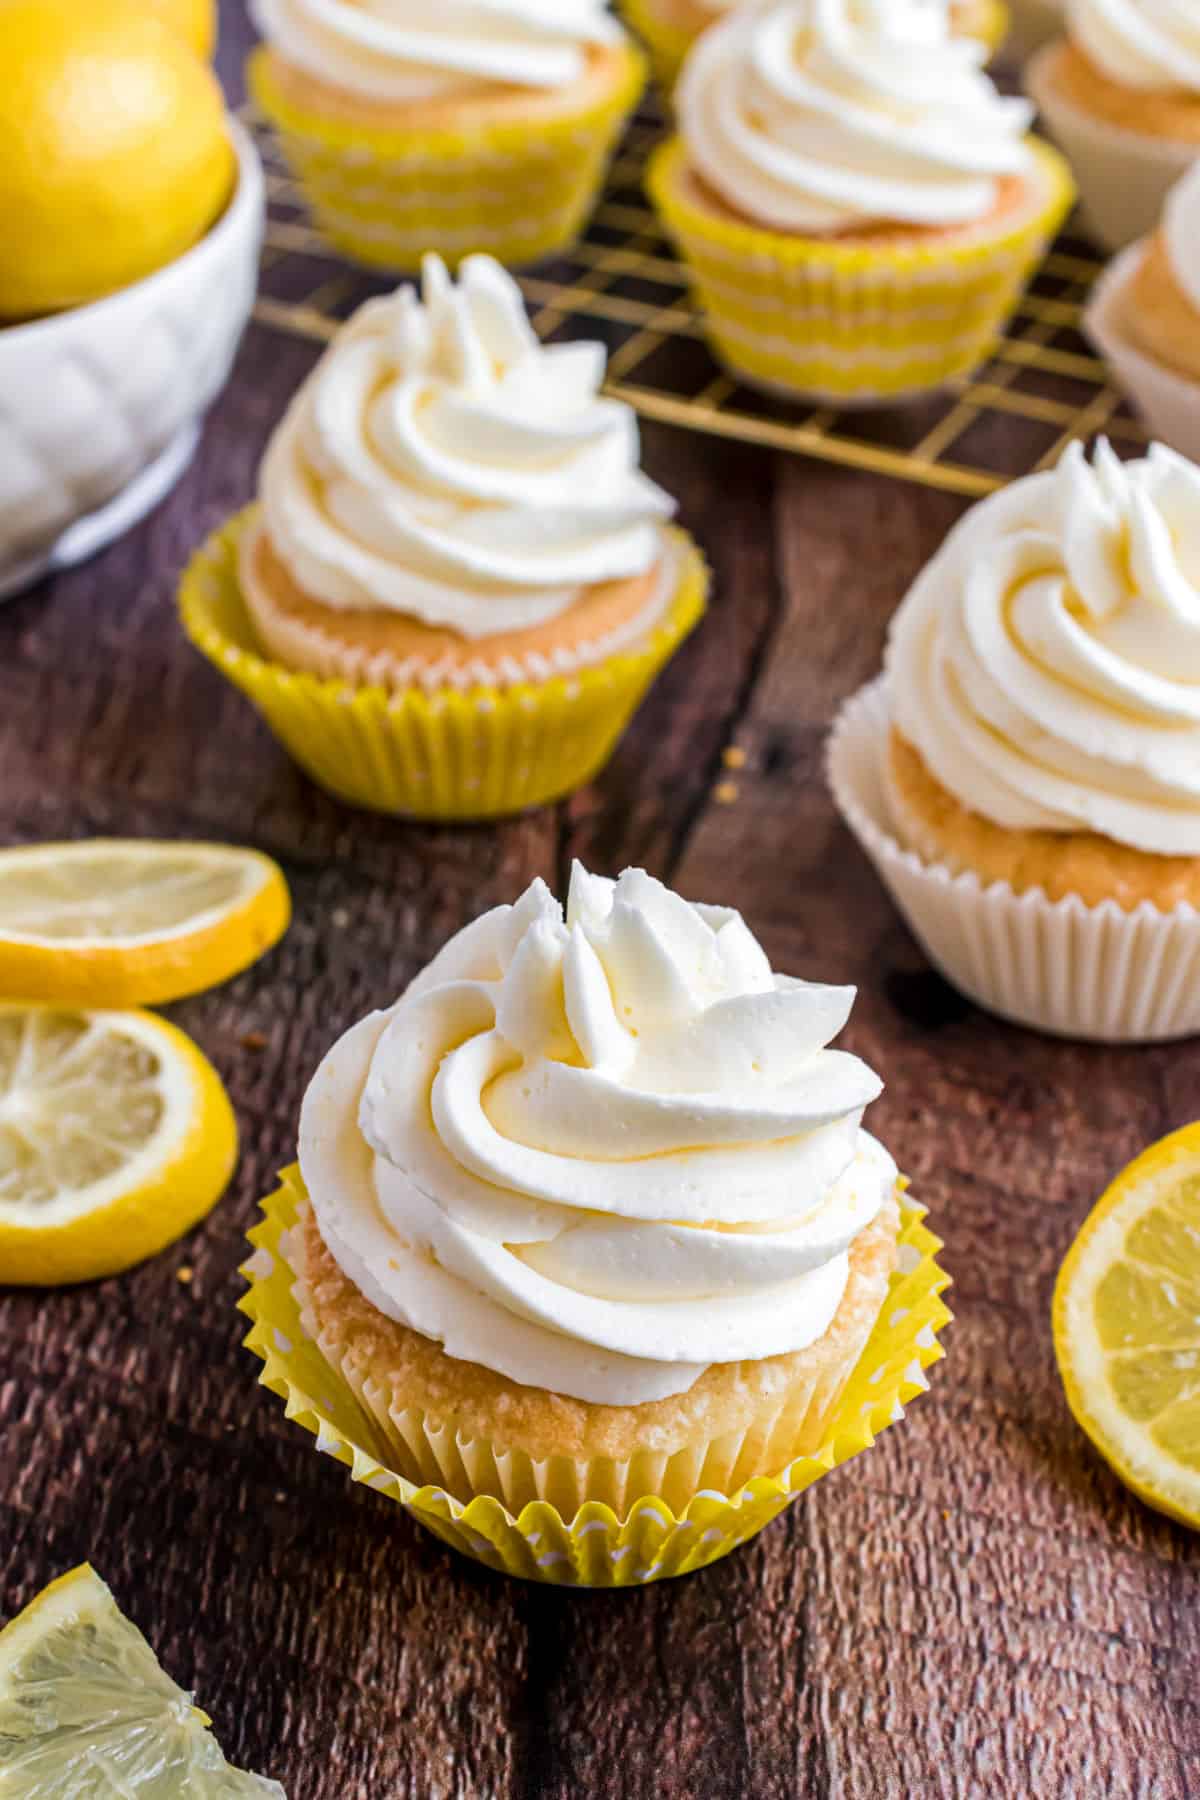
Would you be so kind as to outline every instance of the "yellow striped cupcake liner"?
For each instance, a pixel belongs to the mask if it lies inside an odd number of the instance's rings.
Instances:
[[[618,0],[618,10],[647,49],[654,77],[662,92],[669,95],[677,80],[687,55],[699,33],[679,24],[664,15],[658,0]],[[985,44],[993,55],[1005,40],[1009,27],[1009,10],[1004,0],[960,0],[954,9],[965,29],[970,24],[972,34]]]
[[[1012,227],[976,241],[861,245],[781,234],[720,216],[693,196],[683,142],[673,137],[653,155],[646,180],[651,199],[682,253],[713,346],[731,372],[748,382],[823,403],[852,406],[891,404],[935,389],[977,367],[987,357],[1074,199],[1073,179],[1062,156],[1038,140],[1030,140],[1045,202]]]
[[[399,1504],[452,1548],[508,1575],[564,1586],[616,1587],[637,1585],[702,1569],[756,1535],[799,1495],[829,1472],[872,1446],[880,1433],[903,1418],[906,1405],[929,1387],[925,1371],[944,1354],[937,1337],[951,1316],[941,1297],[950,1280],[935,1260],[941,1242],[924,1226],[925,1209],[905,1195],[896,1269],[878,1321],[839,1404],[829,1435],[817,1453],[799,1458],[776,1476],[755,1478],[734,1495],[702,1490],[678,1515],[659,1497],[638,1500],[623,1519],[600,1501],[587,1501],[570,1520],[545,1501],[531,1502],[516,1517],[497,1499],[480,1495],[465,1503],[439,1486],[417,1486],[389,1466],[387,1447],[371,1414],[304,1331],[288,1259],[287,1234],[295,1227],[304,1192],[296,1167],[284,1171],[279,1189],[262,1202],[263,1219],[249,1234],[254,1251],[241,1271],[249,1285],[238,1306],[253,1322],[245,1343],[263,1363],[259,1381],[285,1402],[286,1415],[313,1434],[318,1449],[349,1467],[353,1478]]]
[[[582,232],[600,191],[609,160],[623,126],[643,91],[647,70],[639,50],[628,45],[619,80],[608,93],[556,118],[493,121],[470,128],[407,129],[351,123],[297,107],[277,83],[270,50],[260,45],[247,60],[247,84],[256,103],[277,130],[285,158],[298,179],[317,226],[335,249],[356,262],[397,272],[415,271],[426,252],[438,252],[452,267],[468,254],[485,251],[507,266],[520,267],[570,247]]]
[[[507,686],[428,692],[416,687],[398,693],[287,669],[263,656],[240,592],[237,575],[238,543],[258,512],[251,506],[216,532],[194,556],[181,581],[179,603],[184,626],[194,645],[252,700],[278,740],[315,781],[337,798],[371,810],[442,822],[502,817],[561,798],[589,781],[608,761],[637,706],[659,671],[701,618],[707,602],[708,572],[700,552],[685,532],[670,530],[681,568],[676,596],[663,619],[638,645],[569,674]]]

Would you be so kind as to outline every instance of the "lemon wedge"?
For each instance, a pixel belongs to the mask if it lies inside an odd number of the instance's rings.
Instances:
[[[105,1583],[85,1564],[52,1583],[0,1632],[0,1800],[213,1800],[285,1795],[278,1783],[231,1768],[207,1727],[209,1721],[162,1669],[140,1631],[122,1615]]]
[[[280,939],[290,920],[290,898],[281,870],[271,859],[247,849],[217,844],[139,840],[98,839],[0,850],[0,994],[86,1006],[121,1007],[166,1002],[210,988],[250,965]]]
[[[213,1207],[227,1184],[236,1157],[237,1139],[232,1107],[216,1072],[191,1040],[164,1020],[143,1012],[91,1012],[0,1001],[0,1284],[54,1285],[110,1276],[152,1255],[183,1234]]]
[[[1124,1482],[1148,1504],[1200,1530],[1200,1122],[1169,1135],[1142,1154],[1117,1177],[1087,1219],[1062,1266],[1055,1290],[1053,1320],[1056,1353],[1070,1408],[1080,1425]]]

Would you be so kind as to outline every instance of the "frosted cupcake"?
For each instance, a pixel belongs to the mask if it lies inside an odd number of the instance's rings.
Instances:
[[[1122,465],[1102,440],[1090,465],[1076,443],[1054,471],[1026,478],[972,509],[917,581],[892,622],[884,681],[855,698],[840,719],[830,754],[834,795],[931,955],[959,985],[999,1012],[1067,1034],[1117,1039],[1179,1036],[1200,1027],[1200,469],[1159,445],[1142,461]]]
[[[438,260],[427,261],[422,299],[411,288],[366,304],[342,330],[292,403],[269,445],[260,476],[259,501],[207,544],[184,577],[182,613],[193,640],[252,698],[296,758],[330,791],[366,806],[430,817],[492,816],[553,798],[586,781],[606,759],[648,683],[703,611],[707,575],[692,542],[669,524],[674,502],[640,472],[637,423],[628,405],[598,395],[605,368],[603,347],[590,342],[543,347],[531,329],[515,282],[490,258],[470,258],[455,286]]]
[[[1200,163],[1171,190],[1158,231],[1121,253],[1105,272],[1094,291],[1084,317],[1085,330],[1110,364],[1114,377],[1146,421],[1152,435],[1191,458],[1200,458]]]
[[[300,1118],[299,1163],[265,1205],[245,1304],[266,1381],[327,1450],[465,1552],[529,1578],[597,1585],[633,1583],[702,1566],[754,1534],[797,1492],[872,1442],[922,1388],[946,1314],[931,1239],[886,1150],[861,1127],[880,1080],[856,1057],[827,1047],[849,1016],[854,993],[779,976],[736,911],[688,904],[639,870],[606,881],[574,868],[565,912],[541,882],[455,936],[393,1007],[357,1023],[326,1056],[307,1093]]]
[[[700,33],[745,0],[620,0],[620,9],[649,49],[655,76],[666,92],[673,88],[687,54]],[[1007,33],[1009,11],[1003,0],[950,0],[951,26],[960,35],[982,41],[990,54],[999,48]]]
[[[266,42],[251,55],[247,76],[252,95],[276,128],[320,228],[339,250],[358,261],[392,270],[415,270],[426,252],[439,252],[453,265],[470,252],[489,252],[508,265],[523,265],[571,245],[587,220],[615,142],[644,85],[642,57],[598,0],[347,0],[252,0],[252,15]]]
[[[1090,229],[1106,248],[1116,251],[1154,230],[1168,191],[1200,153],[1200,14],[1194,6],[1151,0],[1067,0],[1067,36],[1045,47],[1028,67],[1026,82],[1058,144],[1065,150],[1079,186],[1081,206]]]
[[[783,392],[841,404],[889,403],[934,389],[985,359],[1070,201],[1071,183],[1059,156],[1026,135],[1032,109],[1022,100],[1002,98],[982,71],[982,48],[951,34],[947,5],[895,0],[885,7],[848,0],[785,0],[732,14],[697,41],[675,92],[680,134],[657,152],[649,173],[650,193],[684,257],[716,351],[734,374]]]
[[[808,1479],[867,1444],[934,1356],[943,1280],[918,1243],[893,1159],[860,1123],[881,1082],[858,1058],[826,1047],[847,1021],[854,993],[779,976],[736,911],[687,903],[639,870],[610,882],[575,868],[565,912],[541,882],[455,936],[394,1006],[353,1026],[322,1062],[301,1109],[298,1170],[286,1176],[294,1225],[282,1247],[289,1269],[251,1270],[256,1279],[294,1280],[299,1326],[328,1395],[315,1427],[329,1435],[338,1381],[355,1399],[403,1498],[499,1546],[516,1573],[563,1562],[564,1578],[633,1579],[624,1530],[653,1521],[660,1569],[664,1530],[693,1567],[742,1539],[787,1501],[790,1465],[816,1457]],[[292,1322],[271,1384],[297,1402]],[[248,1305],[264,1333],[281,1315],[257,1288]],[[865,1388],[845,1415],[847,1389],[869,1343]]]

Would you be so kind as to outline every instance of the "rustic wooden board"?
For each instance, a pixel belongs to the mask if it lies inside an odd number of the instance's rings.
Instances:
[[[1054,1370],[1047,1309],[1058,1260],[1107,1177],[1145,1142],[1200,1113],[1197,1047],[1122,1052],[1059,1045],[988,1020],[933,977],[831,808],[820,779],[822,737],[839,700],[875,669],[889,613],[962,506],[941,494],[654,429],[644,433],[648,471],[676,493],[716,572],[712,617],[660,682],[606,776],[567,805],[498,828],[432,830],[345,812],[292,769],[247,707],[182,641],[171,602],[189,548],[251,493],[258,454],[314,350],[255,326],[186,481],[147,523],[93,564],[0,610],[0,840],[110,831],[222,836],[279,856],[294,887],[297,922],[280,950],[223,990],[173,1009],[229,1081],[242,1125],[243,1158],[230,1196],[188,1241],[122,1280],[63,1294],[0,1293],[0,1618],[74,1561],[91,1557],[177,1676],[201,1694],[232,1754],[285,1780],[294,1800],[638,1800],[1113,1795],[1175,1800],[1200,1793],[1200,1543],[1130,1499],[1073,1428]],[[580,1596],[508,1583],[459,1560],[313,1450],[262,1389],[241,1343],[237,1269],[258,1196],[291,1153],[299,1096],[333,1034],[401,986],[453,929],[540,874],[558,882],[576,853],[607,873],[638,860],[691,895],[740,905],[782,968],[861,984],[848,1040],[888,1081],[873,1122],[913,1177],[947,1243],[957,1321],[930,1393],[874,1452],[820,1485],[752,1546],[703,1575],[631,1594]],[[228,5],[224,59],[231,87],[245,24]]]

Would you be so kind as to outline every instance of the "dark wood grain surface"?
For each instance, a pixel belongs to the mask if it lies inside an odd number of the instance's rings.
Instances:
[[[962,505],[923,489],[655,429],[645,431],[646,468],[675,493],[715,567],[712,616],[659,683],[604,778],[564,806],[491,829],[424,829],[344,811],[299,776],[242,699],[183,643],[171,602],[177,572],[197,539],[249,496],[265,437],[316,351],[253,326],[188,477],[151,519],[93,563],[0,609],[0,840],[110,832],[221,837],[253,844],[281,859],[293,888],[297,919],[282,948],[227,988],[173,1009],[229,1082],[242,1128],[236,1183],[209,1221],[174,1250],[122,1279],[69,1293],[0,1293],[0,1618],[71,1564],[90,1557],[178,1679],[197,1690],[233,1756],[283,1779],[293,1800],[761,1800],[949,1796],[1130,1796],[1169,1800],[1200,1794],[1200,1541],[1134,1502],[1073,1427],[1055,1371],[1048,1318],[1053,1275],[1076,1229],[1111,1174],[1149,1140],[1200,1114],[1200,1046],[1120,1051],[1066,1046],[1006,1027],[969,1007],[931,973],[831,807],[821,781],[821,741],[838,702],[876,668],[889,614]],[[930,1393],[874,1451],[820,1484],[756,1542],[706,1573],[637,1592],[582,1595],[510,1583],[458,1559],[313,1448],[257,1383],[236,1304],[245,1231],[276,1168],[291,1157],[299,1099],[321,1051],[344,1025],[392,996],[453,930],[540,874],[559,885],[574,854],[608,874],[639,861],[692,896],[739,905],[781,968],[861,986],[847,1040],[888,1082],[872,1123],[910,1173],[946,1242],[956,1319]],[[226,7],[222,69],[233,92],[246,29],[237,4]]]

